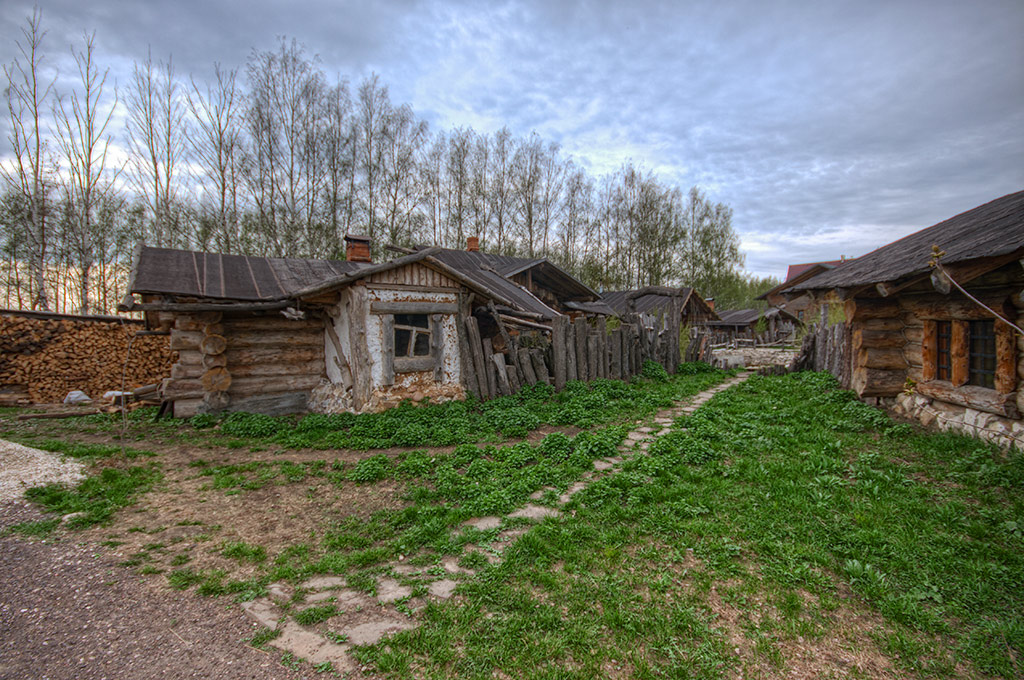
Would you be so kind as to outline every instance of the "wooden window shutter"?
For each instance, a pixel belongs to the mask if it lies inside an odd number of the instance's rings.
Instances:
[[[997,319],[995,323],[996,347],[995,389],[1003,395],[1014,391],[1017,385],[1015,341],[1014,332],[1011,326]]]
[[[937,355],[937,322],[934,320],[925,320],[923,328],[922,345],[922,382],[933,381],[936,377]]]
[[[967,383],[969,378],[969,322],[965,320],[953,320],[952,325],[952,332],[950,356],[951,368],[951,383],[955,386],[961,386]]]

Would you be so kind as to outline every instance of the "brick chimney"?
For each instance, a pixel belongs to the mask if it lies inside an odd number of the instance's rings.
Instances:
[[[367,236],[348,234],[344,237],[346,248],[346,260],[356,262],[372,262],[370,251],[370,238]]]
[[[467,251],[472,252],[479,252],[479,237],[475,236],[470,236],[467,240]]]
[[[713,298],[707,298],[706,302],[711,310],[712,311],[716,310],[715,309],[715,299]]]

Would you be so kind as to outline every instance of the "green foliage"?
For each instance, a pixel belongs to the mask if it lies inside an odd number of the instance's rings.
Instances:
[[[229,415],[222,423],[220,429],[223,434],[242,437],[264,438],[272,436],[285,429],[286,425],[284,421],[263,414],[253,413],[237,412]]]
[[[295,621],[301,625],[306,626],[314,625],[324,621],[338,614],[338,610],[337,605],[325,605],[313,606],[299,611],[294,614]]]
[[[221,555],[244,562],[248,562],[257,563],[265,561],[266,557],[265,549],[261,546],[253,545],[240,541],[226,543],[221,550]]]
[[[359,462],[349,475],[350,480],[360,483],[370,483],[378,481],[388,477],[392,469],[391,460],[384,454],[378,454]]]
[[[651,360],[645,360],[642,366],[640,375],[643,377],[656,382],[665,382],[669,380],[669,375],[663,366]]]
[[[122,469],[116,468],[104,468],[96,475],[88,477],[76,486],[54,484],[27,489],[25,497],[42,506],[47,510],[61,515],[82,513],[66,522],[68,527],[82,528],[107,522],[116,510],[132,503],[136,495],[150,489],[162,476],[156,468],[135,466]]]

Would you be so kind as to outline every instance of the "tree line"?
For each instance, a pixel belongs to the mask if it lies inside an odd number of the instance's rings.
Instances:
[[[432,132],[407,104],[392,103],[387,86],[374,74],[352,88],[346,80],[329,81],[318,59],[293,40],[283,40],[272,50],[254,50],[240,69],[215,65],[213,78],[205,82],[178,73],[171,59],[136,62],[129,83],[117,90],[97,63],[94,36],[88,35],[71,51],[77,70],[75,87],[57,92],[55,71],[48,66],[40,14],[29,17],[18,42],[20,57],[4,67],[11,156],[1,166],[5,189],[0,197],[5,305],[86,312],[112,310],[125,291],[132,246],[140,239],[150,245],[252,255],[343,259],[346,232],[371,236],[375,259],[389,257],[385,245],[433,244],[461,249],[475,235],[484,251],[551,259],[596,289],[610,290],[679,283],[719,298],[719,307],[739,305],[775,282],[746,276],[729,206],[711,201],[696,186],[685,192],[628,161],[616,172],[595,178],[557,146],[534,133],[519,138],[505,128],[487,135],[466,127]]]

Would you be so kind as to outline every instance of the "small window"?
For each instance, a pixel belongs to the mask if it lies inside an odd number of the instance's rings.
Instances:
[[[936,379],[943,380],[949,381],[951,378],[951,371],[950,352],[952,333],[952,323],[949,321],[939,321],[936,325],[936,337],[937,341],[936,356]]]
[[[969,325],[969,353],[968,380],[969,384],[989,388],[995,388],[996,352],[996,344],[994,320],[983,320],[981,321],[971,321]]]
[[[396,314],[394,329],[394,351],[396,357],[425,357],[430,355],[430,327],[428,315],[424,314]]]

